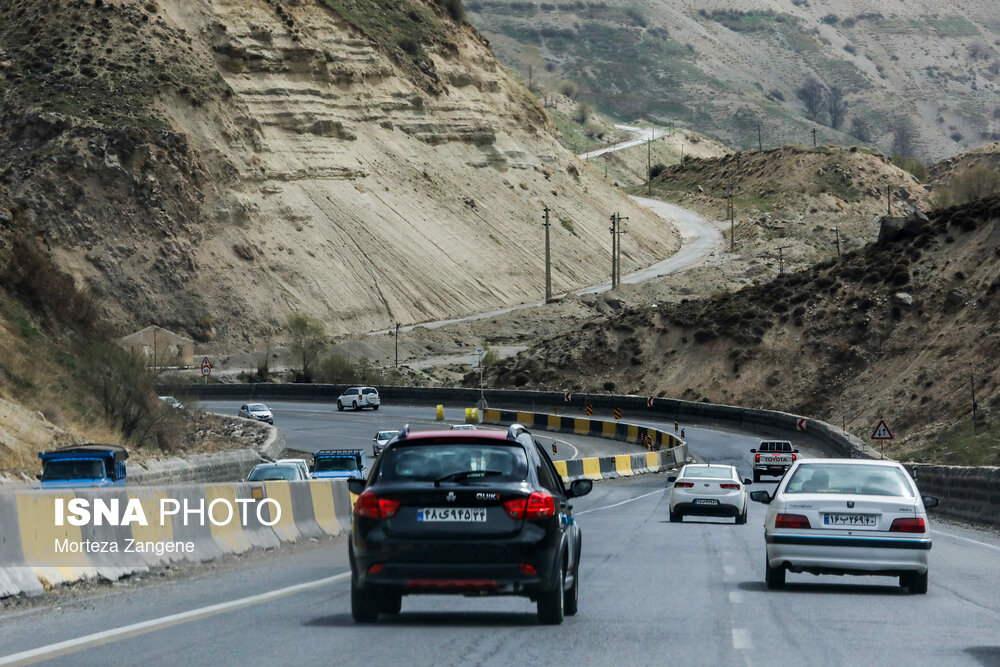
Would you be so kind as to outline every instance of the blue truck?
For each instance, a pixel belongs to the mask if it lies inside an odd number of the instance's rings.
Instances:
[[[314,478],[319,479],[351,478],[364,479],[365,475],[365,455],[362,449],[327,449],[316,451],[313,455],[312,472]]]
[[[117,445],[95,444],[86,444],[66,447],[49,452],[39,452],[38,456],[42,460],[43,472],[38,476],[39,482],[37,488],[49,489],[56,488],[124,486],[126,482],[126,461],[129,453],[125,448]]]

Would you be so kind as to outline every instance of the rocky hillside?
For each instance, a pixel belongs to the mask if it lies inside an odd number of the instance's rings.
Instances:
[[[786,146],[764,151],[743,151],[715,158],[693,159],[668,167],[653,180],[652,195],[698,211],[707,218],[729,220],[728,207],[732,196],[735,225],[735,253],[743,260],[776,255],[779,245],[788,267],[801,267],[836,255],[838,235],[842,252],[855,249],[874,240],[878,232],[878,220],[891,206],[893,214],[902,215],[931,208],[929,193],[911,174],[898,168],[880,154],[857,148]]]
[[[561,335],[554,335],[518,356],[499,362],[490,374],[488,385],[572,391],[634,393],[784,410],[828,420],[867,438],[881,417],[887,420],[896,437],[889,450],[895,455],[979,464],[1000,464],[998,411],[1000,407],[1000,374],[993,362],[1000,347],[1000,195],[964,206],[884,221],[879,240],[842,257],[793,274],[710,298],[627,307]],[[974,429],[969,419],[974,385],[981,421]]]
[[[937,160],[1000,137],[1000,29],[994,0],[971,0],[957,5],[924,0],[874,0],[862,3],[846,0],[761,0],[748,4],[722,0],[546,0],[538,3],[515,0],[468,0],[471,21],[487,35],[502,62],[508,63],[541,90],[576,90],[578,100],[628,120],[642,116],[658,122],[676,121],[742,148],[807,142],[815,129],[821,143],[861,142],[884,150],[917,155],[925,160]],[[816,82],[808,102],[798,93],[810,80]]]
[[[605,220],[615,209],[630,217],[631,262],[649,264],[678,247],[673,229],[639,209],[554,140],[552,127],[533,97],[507,76],[477,31],[430,0],[405,0],[390,6],[375,0],[115,0],[18,0],[0,6],[0,210],[0,263],[16,238],[35,238],[45,245],[57,265],[94,296],[103,318],[120,334],[155,322],[205,342],[214,338],[229,345],[251,341],[295,310],[317,314],[333,332],[371,329],[480,310],[540,297],[544,290],[542,207],[553,209],[553,283],[556,291],[601,281],[606,273]]]

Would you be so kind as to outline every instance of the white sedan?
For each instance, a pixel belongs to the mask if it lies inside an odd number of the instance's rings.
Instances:
[[[926,508],[938,505],[938,498],[920,496],[917,485],[899,462],[847,459],[798,460],[785,475],[772,496],[766,490],[751,493],[752,500],[769,504],[765,525],[766,558],[765,581],[770,589],[784,587],[786,573],[877,575],[898,576],[900,585],[913,593],[926,593],[928,582],[928,556],[931,545]]]
[[[714,464],[687,464],[681,470],[679,476],[668,477],[668,481],[673,483],[669,499],[670,522],[681,522],[686,515],[735,517],[735,524],[745,524],[747,515],[747,494],[745,486],[752,483],[750,479],[741,479],[736,468],[732,465]]]

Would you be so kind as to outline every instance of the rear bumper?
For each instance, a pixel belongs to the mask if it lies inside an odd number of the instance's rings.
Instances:
[[[731,504],[705,505],[685,502],[675,504],[671,511],[683,513],[685,515],[689,515],[720,517],[733,517],[737,516],[742,512],[742,508],[736,505]]]
[[[767,534],[765,538],[768,564],[772,567],[784,566],[794,572],[808,572],[816,574],[872,574],[895,575],[926,572],[928,568],[928,553],[931,548],[931,540],[927,538],[900,538],[818,535],[814,536]]]
[[[376,574],[358,572],[356,579],[358,586],[363,589],[398,592],[404,594],[463,594],[486,595],[522,595],[529,596],[551,589],[550,567],[531,575],[522,572],[519,565],[505,562],[491,563],[439,564],[397,562],[385,564],[385,568]]]
[[[755,465],[753,470],[757,473],[772,476],[783,476],[791,466],[790,465]]]

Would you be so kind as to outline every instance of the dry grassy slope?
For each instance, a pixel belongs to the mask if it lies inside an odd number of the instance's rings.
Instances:
[[[791,411],[839,423],[845,418],[849,429],[866,438],[881,417],[895,429],[894,452],[922,447],[968,414],[970,374],[975,374],[979,407],[996,417],[1000,402],[1000,374],[994,362],[1000,346],[1000,195],[964,207],[937,211],[916,236],[868,246],[834,261],[766,283],[708,299],[633,308],[585,325],[579,330],[552,337],[527,352],[499,363],[488,384],[562,390],[648,394]],[[993,440],[988,460],[976,463],[998,463],[1000,446]],[[947,453],[939,453],[942,460],[956,460]]]
[[[727,219],[728,195],[732,186],[735,210],[737,251],[742,259],[750,261],[761,253],[777,254],[775,248],[784,246],[783,256],[793,268],[824,259],[836,254],[834,227],[839,230],[842,250],[855,249],[875,239],[878,231],[878,218],[887,212],[889,189],[894,215],[930,208],[929,194],[909,173],[894,166],[884,156],[863,150],[823,146],[815,147],[785,146],[781,148],[762,151],[745,151],[711,159],[694,159],[669,167],[654,180],[652,194],[696,210],[713,219]]]
[[[842,143],[850,138],[807,119],[794,92],[809,75],[845,91],[850,107],[845,130],[854,114],[865,118],[873,130],[875,144],[886,150],[890,147],[898,115],[910,118],[917,129],[916,154],[933,161],[974,146],[1000,131],[997,97],[1000,84],[997,42],[1000,29],[994,0],[970,0],[954,6],[933,1],[775,0],[735,3],[730,0],[603,0],[599,2],[568,0],[528,3],[505,0],[469,0],[474,23],[490,37],[501,60],[526,72],[525,42],[538,45],[552,72],[536,76],[545,85],[557,86],[560,79],[571,78],[590,94],[583,98],[628,119],[640,115],[683,121],[733,145],[749,147],[757,143],[754,117],[764,120],[764,146],[806,141],[811,128],[818,127],[821,141]],[[644,41],[665,52],[658,60],[639,67],[615,62],[615,55]],[[722,21],[711,13],[732,10],[752,13],[749,18]],[[773,12],[788,20],[779,21],[762,13]]]
[[[419,10],[433,12],[448,30],[439,43],[423,45],[428,55],[420,71],[402,51],[386,53],[320,3],[283,3],[248,0],[225,2],[159,0],[98,6],[63,2],[43,10],[35,3],[20,2],[0,16],[5,48],[14,64],[3,71],[20,85],[4,94],[5,123],[21,124],[2,152],[20,167],[4,172],[23,218],[43,233],[66,266],[105,296],[110,317],[125,329],[156,322],[227,342],[250,338],[266,320],[279,321],[290,310],[312,311],[336,333],[455,315],[535,298],[544,291],[541,210],[545,204],[573,226],[554,225],[554,290],[600,281],[605,273],[605,218],[615,209],[630,217],[632,260],[644,265],[677,248],[676,233],[640,210],[555,142],[543,113],[531,97],[509,79],[471,28],[448,22],[434,4],[410,0]],[[30,35],[37,33],[52,62],[47,80],[67,88],[64,104],[30,97]],[[101,82],[107,97],[83,103],[90,78]],[[111,113],[92,112],[125,105],[125,121]],[[121,93],[129,87],[147,90],[148,96]]]
[[[1000,142],[994,142],[979,147],[956,156],[931,165],[928,169],[928,180],[936,184],[947,184],[954,176],[978,167],[986,167],[1000,172]]]

